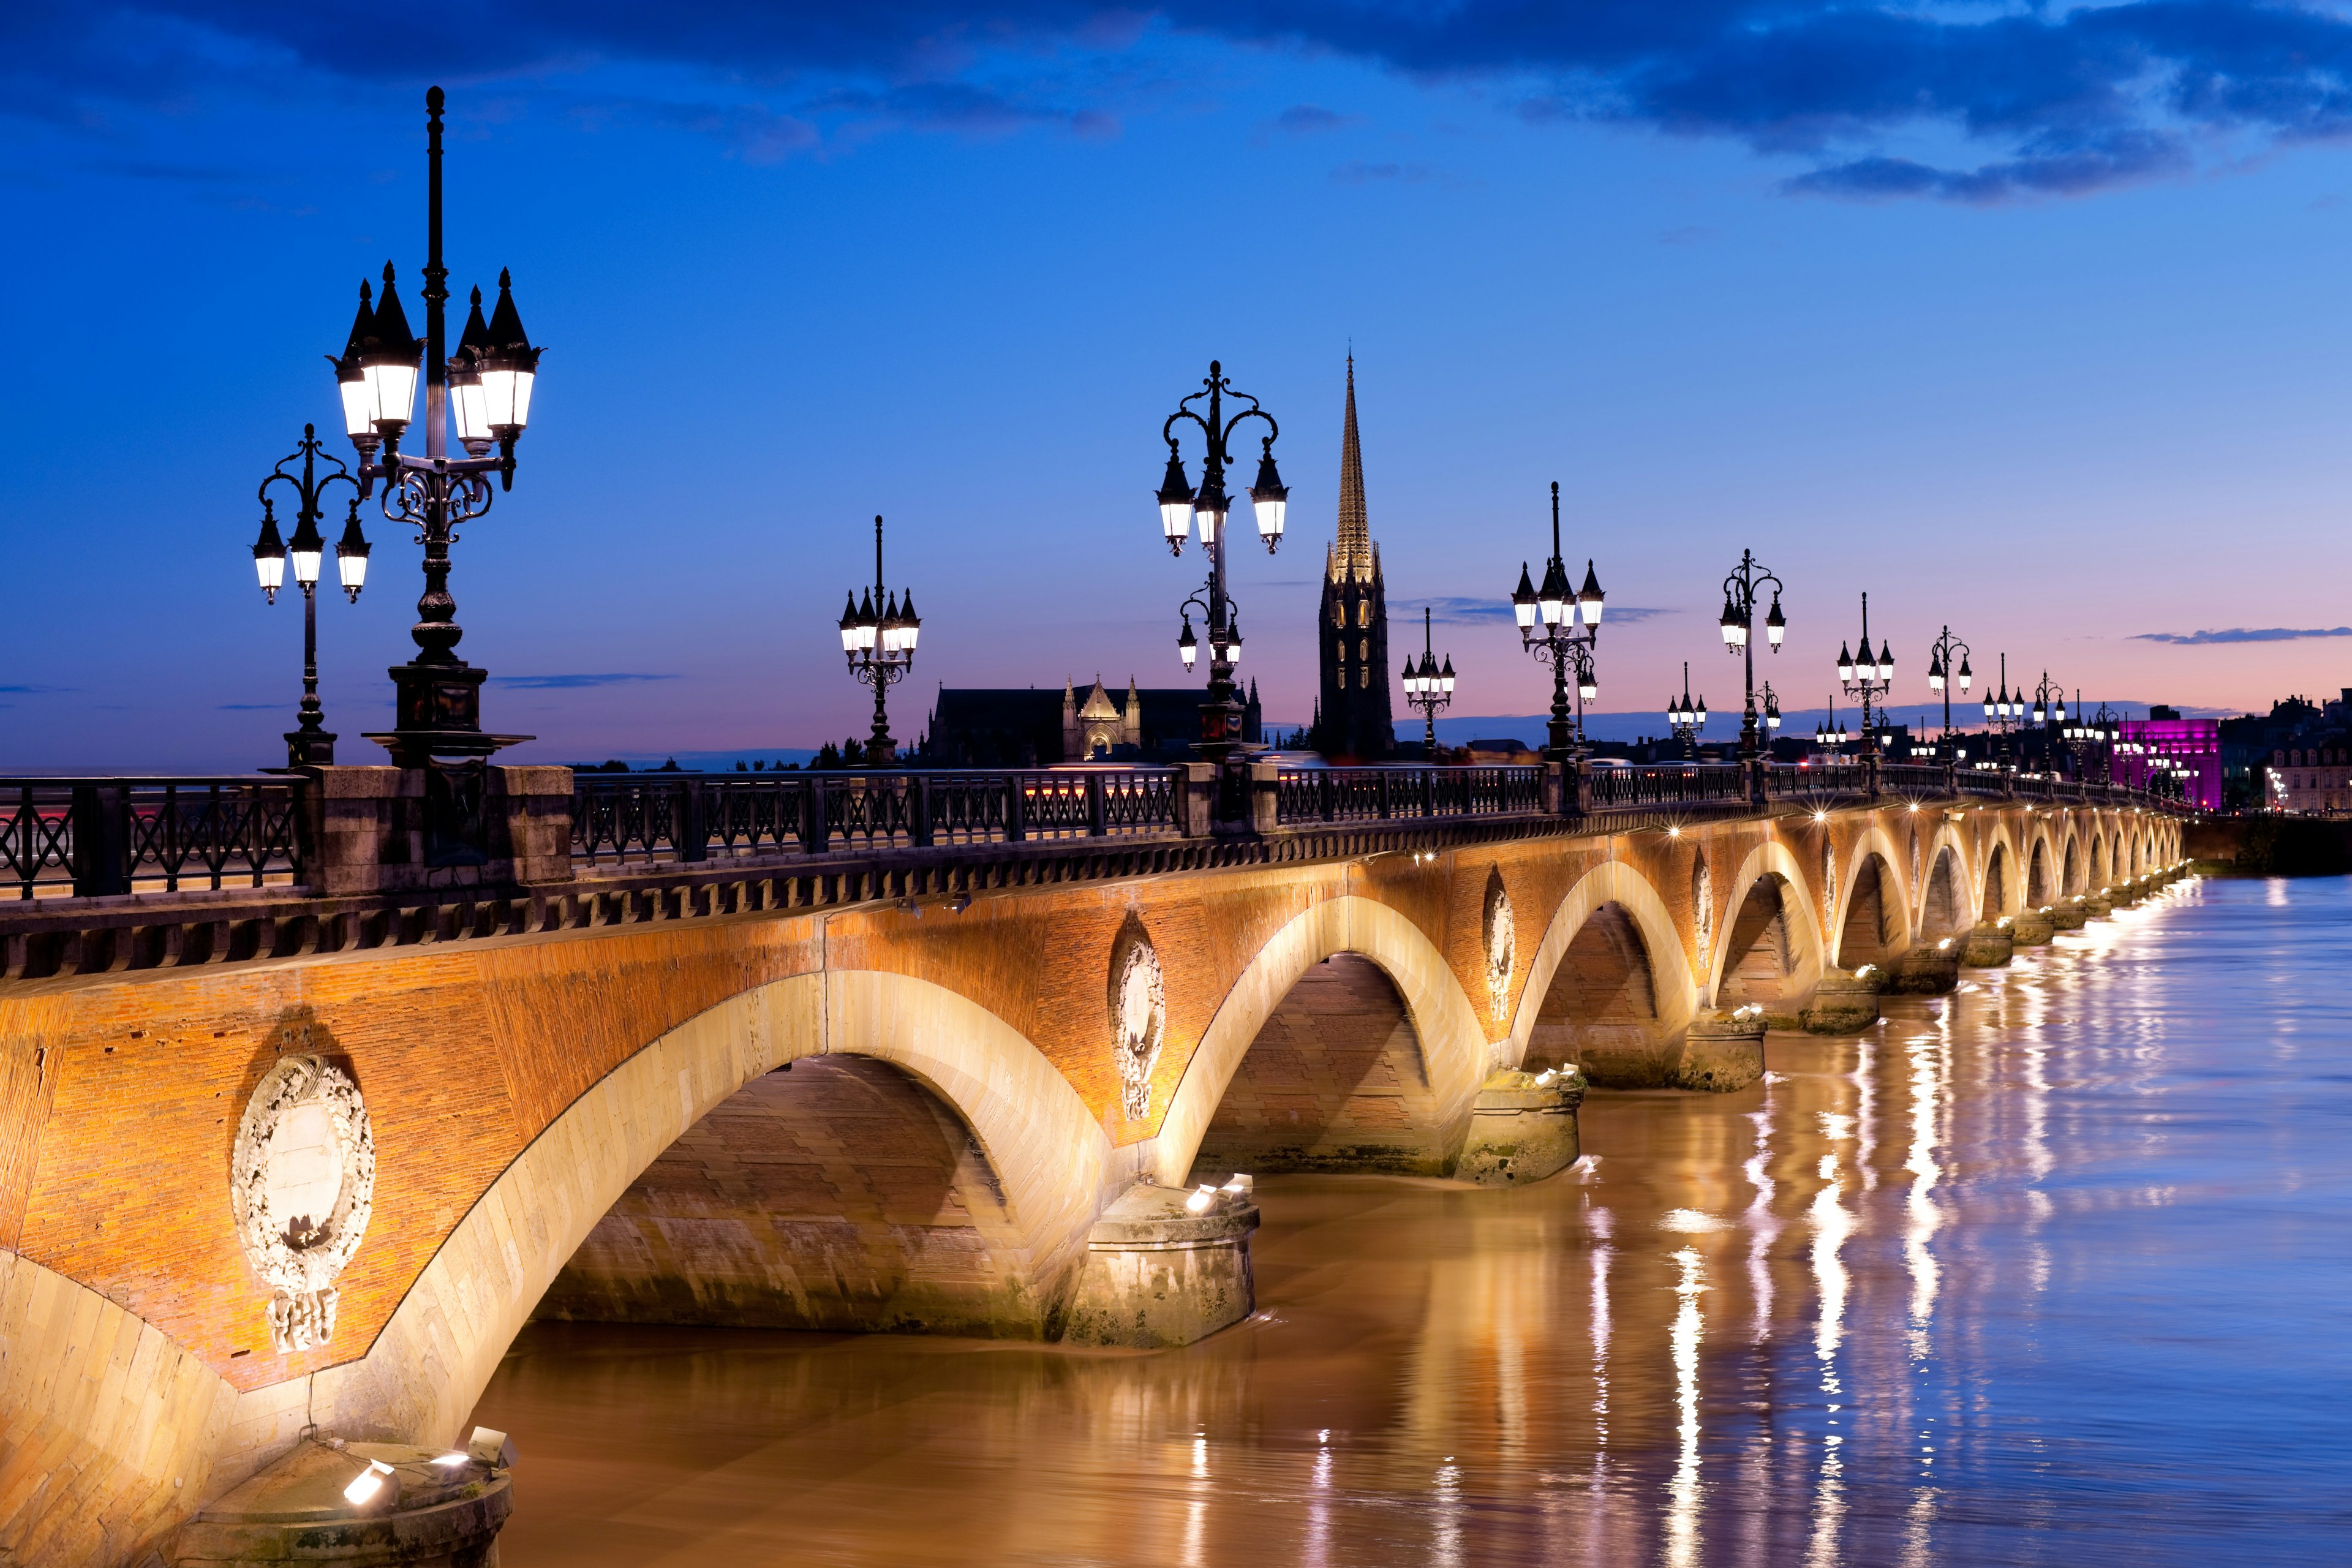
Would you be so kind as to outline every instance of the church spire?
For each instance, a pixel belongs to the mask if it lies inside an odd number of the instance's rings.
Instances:
[[[1375,566],[1366,510],[1353,378],[1352,353],[1348,357],[1346,397],[1337,538],[1328,566],[1328,574],[1334,581],[1351,574],[1362,581],[1370,578]]]

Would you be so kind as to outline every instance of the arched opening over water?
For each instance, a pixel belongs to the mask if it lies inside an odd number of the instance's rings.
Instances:
[[[2079,842],[2070,836],[2065,844],[2062,888],[2066,896],[2077,895],[2084,891],[2083,858]]]
[[[1937,851],[1922,903],[1921,921],[1921,940],[1931,942],[1961,931],[1969,924],[1959,880],[1960,871],[1955,850],[1948,844]]]
[[[2046,841],[2037,838],[2033,844],[2026,882],[2026,902],[2029,907],[2038,910],[2049,902],[2053,895],[2050,874]]]
[[[710,1110],[650,1163],[590,1232],[549,1288],[535,1316],[572,1321],[1034,1337],[1045,1329],[1027,1251],[997,1175],[964,1119],[918,1077],[887,1061],[852,1056],[809,1056],[757,1078]]]
[[[1653,966],[1634,914],[1621,903],[1607,900],[1593,910],[1570,942],[1538,1008],[1522,1066],[1532,1072],[1566,1065],[1577,1065],[1595,1082],[1627,1088],[1668,1080]]]
[[[1724,1008],[1776,1003],[1789,995],[1799,960],[1794,949],[1784,879],[1769,873],[1753,882],[1731,921],[1726,942],[1722,976],[1717,987],[1717,1005]]]
[[[2105,839],[2100,836],[2094,836],[2091,841],[2088,878],[2090,888],[2103,889],[2111,885],[2114,879]]]
[[[1418,1032],[1395,985],[1379,964],[1360,953],[1341,951],[1310,966],[1276,1005],[1242,1057],[1202,1135],[1192,1168],[1200,1180],[1230,1173],[1326,1170],[1446,1173],[1458,1152],[1463,1129],[1450,1124],[1432,1087]]]
[[[1979,916],[1980,921],[1998,921],[2006,912],[2008,862],[2005,846],[1994,844],[1988,858],[1983,897]]]
[[[1836,964],[1849,972],[1865,964],[1885,963],[1900,936],[1900,912],[1893,896],[1890,867],[1881,855],[1869,853],[1858,870],[1848,899],[1845,916],[1841,927]]]

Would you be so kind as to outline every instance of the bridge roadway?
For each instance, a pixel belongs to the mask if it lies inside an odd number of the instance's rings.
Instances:
[[[438,1445],[453,1439],[512,1338],[533,1315],[1178,1342],[1247,1311],[1247,1194],[1175,1198],[1233,1170],[1345,1168],[1465,1174],[1492,1106],[1573,1107],[1580,1083],[1737,1087],[1760,1068],[1764,1027],[1864,1027],[1881,987],[1931,989],[2176,876],[2183,818],[2153,800],[1925,770],[1769,780],[1736,770],[1670,769],[1598,784],[1560,769],[1264,779],[1254,832],[1204,832],[1177,769],[1158,829],[1109,831],[1131,773],[1077,787],[1085,821],[1036,822],[1069,775],[1002,775],[1025,837],[908,825],[908,778],[830,787],[899,792],[884,843],[810,845],[806,779],[797,845],[695,822],[677,798],[543,769],[492,770],[478,866],[433,866],[383,826],[433,785],[389,769],[329,769],[247,792],[284,791],[290,828],[238,818],[256,888],[151,892],[169,839],[201,840],[193,806],[173,828],[139,789],[23,801],[79,883],[117,877],[130,895],[53,897],[27,858],[0,988],[0,1563],[195,1562],[195,1510],[319,1449],[303,1434]],[[113,835],[110,864],[68,834]]]

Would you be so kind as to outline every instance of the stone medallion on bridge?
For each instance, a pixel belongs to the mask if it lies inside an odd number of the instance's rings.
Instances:
[[[1692,891],[1694,928],[1697,973],[1704,977],[1710,973],[1714,935],[1714,894],[1710,869],[1704,851],[1696,856]]]
[[[1110,1020],[1113,1048],[1119,1073],[1122,1110],[1130,1120],[1143,1120],[1150,1110],[1151,1079],[1159,1059],[1165,1033],[1166,1005],[1162,972],[1154,947],[1139,921],[1129,917],[1114,945],[1110,973]]]
[[[315,1055],[285,1057],[261,1079],[244,1113],[232,1157],[231,1200],[239,1237],[255,1273],[273,1292],[265,1310],[274,1351],[281,1355],[323,1344],[331,1337],[336,1313],[335,1280],[360,1246],[371,1212],[375,1160],[368,1113],[352,1077]]]
[[[1511,904],[1497,870],[1490,872],[1485,901],[1483,923],[1483,950],[1490,1003],[1490,1016],[1499,1022],[1507,1017],[1510,984],[1516,962],[1515,921]]]

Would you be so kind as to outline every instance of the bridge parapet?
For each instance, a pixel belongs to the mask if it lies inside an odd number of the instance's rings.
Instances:
[[[1612,832],[1899,795],[1918,800],[1984,794],[2176,811],[2178,803],[2105,785],[1844,759],[1816,764],[1321,769],[1254,765],[1250,817],[1238,825],[1215,820],[1213,771],[1202,763],[1165,768],[606,775],[541,767],[446,769],[329,768],[243,777],[0,780],[0,868],[19,896],[0,909],[0,982],[26,982],[928,896],[958,897],[996,888],[1444,848],[1526,836]]]

